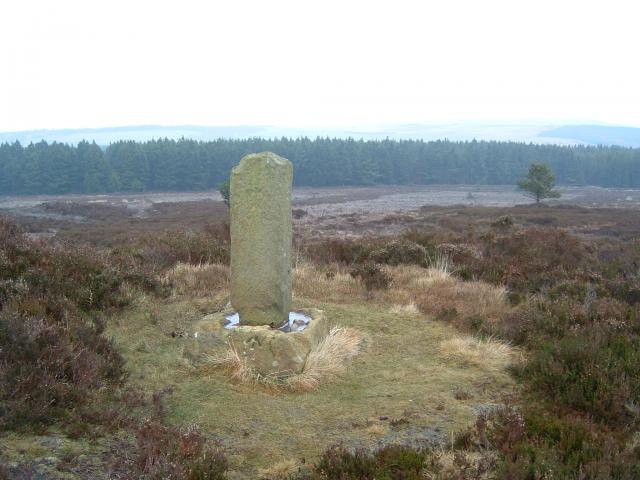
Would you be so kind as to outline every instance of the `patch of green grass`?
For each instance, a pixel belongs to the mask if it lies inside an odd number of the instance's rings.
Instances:
[[[96,440],[78,439],[72,439],[53,428],[44,435],[35,435],[22,432],[7,432],[0,435],[0,465],[5,467],[23,465],[27,472],[30,465],[39,465],[39,469],[51,473],[51,478],[67,478],[72,479],[83,478],[81,471],[90,472],[91,478],[100,479],[106,479],[108,474],[108,467],[105,463],[104,452],[109,450],[110,444],[120,438],[113,437],[104,437]],[[70,472],[67,466],[76,467],[76,474]]]
[[[190,339],[180,335],[188,334],[191,324],[201,319],[207,307],[188,299],[174,299],[162,304],[143,299],[132,309],[110,323],[110,330],[126,359],[131,382],[149,392],[171,384],[175,392],[166,399],[168,420],[176,424],[198,423],[205,432],[222,438],[233,470],[249,476],[259,469],[293,458],[302,463],[316,460],[326,447],[339,442],[373,448],[381,442],[395,443],[405,441],[418,431],[433,432],[434,437],[446,441],[452,432],[462,429],[474,420],[477,412],[474,406],[498,402],[502,394],[512,391],[513,383],[505,369],[484,368],[480,365],[462,367],[445,360],[438,349],[441,342],[458,334],[453,327],[421,315],[392,313],[387,309],[355,299],[361,303],[340,305],[296,300],[295,308],[321,308],[333,323],[358,329],[363,335],[365,344],[362,352],[354,359],[341,379],[325,385],[316,391],[297,394],[268,392],[254,387],[233,384],[223,373],[205,374],[194,367],[183,353]],[[462,388],[470,394],[463,399],[455,399],[455,392]],[[225,346],[222,342],[212,349],[212,353],[222,352]]]

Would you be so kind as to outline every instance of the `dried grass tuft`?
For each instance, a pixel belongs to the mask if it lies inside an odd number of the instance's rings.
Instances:
[[[228,287],[229,279],[229,268],[223,264],[207,263],[195,265],[185,263],[178,263],[173,268],[169,269],[162,279],[164,284],[171,286],[175,295],[197,297],[206,297],[217,291]]]
[[[379,423],[375,423],[365,429],[370,434],[379,437],[384,435],[388,432],[389,428],[385,425],[383,425]]]
[[[272,376],[264,376],[255,371],[240,354],[233,344],[229,343],[225,352],[219,356],[208,356],[206,363],[203,367],[205,371],[209,369],[224,369],[234,381],[244,384],[253,384],[277,391],[305,392],[315,390],[322,383],[334,379],[346,370],[347,364],[350,359],[359,353],[362,339],[360,333],[355,329],[339,327],[333,327],[328,334],[309,354],[302,372],[282,379]]]
[[[234,344],[230,342],[225,352],[219,356],[215,356],[207,355],[206,362],[203,367],[206,371],[210,368],[215,369],[222,369],[228,372],[231,378],[238,383],[253,383],[258,379],[258,375],[248,364],[236,348]]]
[[[324,301],[351,302],[364,296],[365,291],[362,285],[345,271],[342,270],[336,266],[330,266],[329,269],[321,269],[312,264],[306,263],[299,263],[294,270],[293,275],[293,281],[294,295],[301,297],[313,299],[319,299]]]
[[[437,255],[431,260],[427,269],[428,273],[427,276],[434,281],[439,281],[448,280],[451,276],[454,270],[452,261],[449,256],[442,254]]]
[[[340,327],[333,327],[328,334],[308,356],[304,369],[301,373],[288,377],[286,381],[287,387],[294,391],[310,391],[316,389],[322,382],[331,380],[345,371],[348,361],[359,353],[362,338],[359,332],[355,329]]]
[[[472,366],[479,367],[486,370],[502,370],[514,360],[514,349],[507,344],[491,337],[484,338],[468,337],[455,337],[441,342],[439,346],[439,354],[444,360],[452,362],[463,367]]]
[[[393,305],[390,309],[390,313],[397,315],[403,315],[412,316],[419,315],[419,310],[417,306],[413,301],[409,301],[408,303],[404,304],[399,304]]]
[[[290,480],[294,475],[300,471],[300,466],[298,462],[291,459],[286,459],[270,466],[270,467],[258,469],[258,478],[266,480]]]
[[[478,281],[463,282],[453,279],[449,282],[441,282],[433,283],[416,294],[416,303],[422,312],[438,316],[452,312],[455,316],[453,323],[460,322],[459,326],[464,327],[464,321],[473,316],[478,316],[491,323],[497,321],[510,311],[505,288]]]
[[[504,316],[511,308],[507,300],[506,288],[478,281],[463,281],[451,275],[447,260],[441,260],[429,268],[405,265],[388,269],[393,279],[390,290],[380,293],[378,299],[390,305],[394,313],[410,313],[414,308],[423,313],[446,318],[453,323],[464,328],[469,318],[476,316],[491,324]]]

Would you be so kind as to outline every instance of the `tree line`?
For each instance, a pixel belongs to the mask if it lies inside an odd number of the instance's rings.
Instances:
[[[515,184],[532,162],[544,162],[551,167],[560,185],[594,185],[606,187],[640,188],[640,149],[619,147],[538,145],[513,142],[479,141],[368,140],[317,138],[305,138],[268,139],[221,139],[206,142],[183,139],[178,140],[162,139],[144,142],[120,141],[103,148],[94,143],[83,141],[76,145],[40,142],[22,146],[19,142],[0,144],[0,195],[91,193],[160,191],[188,191],[214,189],[227,179],[231,168],[245,155],[253,152],[272,151],[291,160],[294,165],[294,184],[298,186],[346,186],[428,184]]]

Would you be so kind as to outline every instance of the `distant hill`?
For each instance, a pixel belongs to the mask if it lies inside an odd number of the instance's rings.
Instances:
[[[268,138],[293,137],[328,137],[366,139],[422,139],[427,140],[448,139],[453,141],[482,140],[510,141],[545,144],[561,144],[618,145],[640,147],[640,128],[616,126],[488,123],[463,122],[441,124],[429,123],[382,125],[362,127],[310,128],[297,128],[262,125],[218,126],[164,126],[152,125],[130,126],[88,129],[38,130],[0,133],[0,143],[19,141],[23,146],[41,141],[75,144],[82,140],[88,140],[104,146],[119,140],[145,141],[163,138],[176,139],[183,138],[206,141],[222,138],[233,138],[244,139],[257,137]]]
[[[575,139],[575,143],[584,143],[592,145],[615,145],[629,147],[640,147],[640,128],[631,127],[615,126],[583,125],[566,125],[544,131],[539,134],[540,137],[549,137]]]
[[[260,136],[266,137],[271,135],[270,127],[262,126],[222,126],[216,127],[194,126],[172,126],[142,125],[88,129],[37,130],[0,133],[0,143],[18,141],[24,145],[44,140],[50,143],[54,141],[63,143],[76,144],[82,140],[94,141],[100,145],[106,145],[121,140],[145,141],[164,138],[174,139],[185,138],[206,141],[218,138],[247,138]]]

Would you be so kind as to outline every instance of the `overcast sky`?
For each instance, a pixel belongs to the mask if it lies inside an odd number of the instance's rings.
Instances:
[[[0,131],[152,124],[339,126],[412,122],[503,121],[600,122],[640,126],[640,2],[632,0],[570,1],[561,0],[315,1],[234,1],[6,0],[0,5]]]

